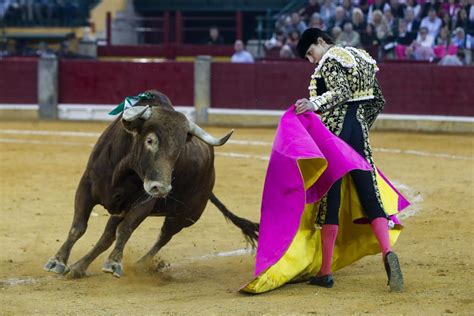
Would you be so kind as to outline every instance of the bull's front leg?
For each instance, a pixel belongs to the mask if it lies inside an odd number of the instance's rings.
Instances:
[[[68,278],[80,278],[86,275],[87,269],[96,257],[102,253],[110,247],[115,239],[117,227],[124,218],[120,216],[111,216],[108,221],[105,228],[103,233],[99,240],[93,248],[85,256],[75,263],[69,267],[69,271],[67,275]]]
[[[94,204],[92,200],[89,183],[83,175],[76,192],[75,201],[75,208],[73,220],[67,239],[60,248],[54,257],[52,258],[45,264],[44,269],[47,271],[63,274],[68,271],[67,262],[72,248],[77,241],[82,237],[86,230],[88,221]]]
[[[133,232],[143,221],[152,211],[153,202],[151,205],[145,205],[136,209],[134,209],[128,212],[122,222],[118,226],[116,232],[116,241],[115,246],[108,259],[104,264],[102,268],[102,272],[112,273],[116,277],[120,278],[123,274],[123,266],[122,264],[123,252],[125,245]]]

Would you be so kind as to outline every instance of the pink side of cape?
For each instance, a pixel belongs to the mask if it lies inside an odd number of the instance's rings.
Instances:
[[[352,170],[371,170],[370,164],[342,140],[333,134],[325,127],[314,113],[307,113],[296,116],[293,105],[282,117],[276,133],[266,176],[262,200],[259,240],[259,245],[257,250],[255,275],[257,276],[278,261],[285,253],[292,241],[298,229],[305,204],[319,201],[332,185],[336,181]],[[311,159],[314,158],[324,158],[328,163],[327,168],[318,180],[306,192],[297,161],[301,159]],[[400,194],[399,211],[409,204]]]

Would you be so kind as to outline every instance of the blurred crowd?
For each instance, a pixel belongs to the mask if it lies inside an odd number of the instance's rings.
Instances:
[[[0,18],[6,26],[75,26],[83,23],[84,17],[79,8],[79,0],[0,0]]]
[[[438,61],[442,64],[460,65],[472,63],[471,53],[473,48],[474,24],[474,0],[453,0],[441,1],[409,0],[309,0],[306,6],[299,11],[280,16],[275,23],[275,29],[271,38],[265,42],[266,55],[288,58],[296,58],[296,45],[303,31],[307,28],[312,28],[316,27],[327,31],[339,45],[364,48],[375,57],[379,59],[421,60]]]

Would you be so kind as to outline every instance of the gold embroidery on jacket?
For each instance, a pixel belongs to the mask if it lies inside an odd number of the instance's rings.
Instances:
[[[375,73],[378,69],[376,62],[367,52],[352,47],[344,48],[338,46],[334,46],[328,50],[319,63],[311,77],[310,84],[308,88],[310,100],[321,105],[320,109],[323,111],[339,104],[342,98],[331,98],[342,91],[334,91],[332,95],[324,93],[321,97],[317,95],[317,78],[322,78],[327,82],[338,80],[338,76],[345,76],[350,90],[346,101],[357,101],[374,99],[374,95]]]

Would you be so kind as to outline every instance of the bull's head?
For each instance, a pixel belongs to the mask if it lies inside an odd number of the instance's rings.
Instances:
[[[186,116],[167,107],[153,107],[147,106],[134,106],[124,111],[122,118],[123,125],[127,131],[132,133],[134,137],[133,150],[133,164],[136,172],[143,181],[144,189],[151,196],[160,198],[166,196],[172,189],[172,174],[176,163],[180,155],[191,135],[194,135],[206,143],[213,146],[219,146],[225,144],[230,137],[233,131],[221,138],[216,138],[211,136],[197,125],[186,118]]]

